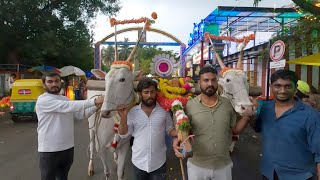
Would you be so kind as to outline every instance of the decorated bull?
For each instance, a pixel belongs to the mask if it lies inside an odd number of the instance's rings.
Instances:
[[[99,83],[104,82],[104,87],[97,89],[88,88],[88,98],[91,98],[97,95],[101,94],[105,95],[104,103],[101,108],[101,111],[92,116],[88,119],[89,123],[90,146],[90,159],[88,167],[88,175],[90,176],[94,175],[93,152],[95,148],[103,164],[105,176],[107,180],[113,177],[111,169],[114,161],[111,159],[113,153],[117,166],[117,178],[119,180],[124,178],[124,169],[126,156],[129,149],[129,139],[120,139],[117,130],[119,119],[117,112],[118,106],[124,104],[130,108],[134,106],[138,101],[134,88],[133,82],[140,74],[140,72],[133,72],[132,60],[137,51],[138,45],[145,31],[150,25],[150,19],[146,18],[139,18],[141,19],[127,21],[130,23],[137,23],[144,22],[144,27],[134,48],[126,61],[122,61],[118,60],[117,47],[115,53],[115,60],[112,64],[109,72],[107,73],[97,69],[91,71],[97,78],[105,80]],[[118,21],[113,18],[110,20],[111,26],[124,23],[124,21]],[[156,19],[156,14],[152,13],[153,19]],[[115,31],[115,37],[116,35],[116,29]]]
[[[205,39],[210,41],[212,46],[212,50],[213,50],[221,69],[220,73],[219,84],[222,88],[219,91],[220,95],[229,99],[235,111],[241,116],[252,116],[255,112],[254,106],[250,100],[249,94],[255,96],[260,95],[261,91],[259,88],[254,87],[250,87],[251,94],[249,91],[249,86],[246,74],[242,69],[243,50],[247,43],[255,37],[252,35],[239,39],[227,37],[220,37],[212,35],[208,33],[205,33]],[[239,43],[238,48],[240,52],[238,61],[237,62],[236,68],[229,68],[225,66],[222,60],[217,52],[216,52],[212,38],[219,40],[225,40],[234,41]],[[233,133],[233,142],[230,147],[230,152],[234,150],[235,142],[239,136],[237,133]]]

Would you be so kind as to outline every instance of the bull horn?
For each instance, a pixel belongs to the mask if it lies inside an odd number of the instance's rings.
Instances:
[[[237,62],[236,68],[237,68],[241,69],[242,67],[243,54],[243,50],[241,50],[239,56],[239,58]]]
[[[245,42],[244,40],[243,45],[240,50],[239,57],[239,59],[238,59],[236,67],[240,69],[242,68],[242,64],[244,53],[243,51],[245,46],[246,46],[248,42],[246,40]]]
[[[114,26],[115,28],[114,36],[115,38],[115,50],[114,55],[115,53],[115,57],[114,61],[118,61],[119,59],[118,58],[118,54],[117,41],[117,32],[116,25]]]
[[[127,61],[132,63],[134,58],[135,53],[136,54],[138,47],[139,44],[144,33],[146,29],[146,27],[148,20],[146,20],[146,21],[139,37],[137,42],[136,42],[135,46],[129,56],[127,60]]]
[[[219,55],[216,51],[213,43],[210,37],[209,39],[212,46],[213,53],[215,54],[215,58],[216,57],[219,64],[221,68],[222,69],[226,68],[226,67],[221,59]]]

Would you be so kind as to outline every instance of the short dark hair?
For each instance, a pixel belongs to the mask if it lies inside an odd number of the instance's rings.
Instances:
[[[271,84],[281,78],[281,79],[288,80],[292,81],[296,86],[298,81],[297,75],[293,71],[289,70],[278,70],[272,74],[271,77]]]
[[[58,76],[60,79],[61,81],[61,77],[59,73],[53,72],[49,72],[44,74],[43,74],[42,78],[42,82],[45,83],[46,77],[53,77]]]
[[[144,89],[145,89],[151,86],[154,86],[157,91],[157,82],[151,79],[147,78],[143,78],[141,79],[140,79],[138,84],[137,87],[138,92],[142,92],[143,90]]]
[[[208,73],[212,73],[217,75],[217,71],[214,67],[210,65],[207,65],[205,66],[201,69],[199,73],[199,77],[201,77],[202,74]]]

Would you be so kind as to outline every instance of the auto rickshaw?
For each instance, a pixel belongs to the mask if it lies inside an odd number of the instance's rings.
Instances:
[[[41,79],[19,79],[14,82],[12,86],[12,92],[10,102],[11,102],[10,111],[12,117],[12,121],[17,122],[27,118],[29,119],[31,118],[37,121],[37,117],[35,111],[35,106],[38,96],[39,96],[45,92],[42,81]]]

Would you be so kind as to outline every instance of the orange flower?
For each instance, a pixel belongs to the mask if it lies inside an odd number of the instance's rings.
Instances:
[[[114,65],[125,65],[129,67],[132,72],[133,68],[133,67],[131,63],[127,61],[114,61],[111,66]]]
[[[112,28],[115,24],[116,26],[117,20],[115,18],[111,18],[110,20],[110,24]]]
[[[246,41],[244,42],[249,42],[250,40],[254,40],[255,36],[254,34],[250,34],[249,36],[245,36],[242,38],[238,38],[227,36],[216,36],[211,34],[207,32],[204,34],[205,40],[209,40],[210,38],[216,40],[223,40],[235,42],[239,42],[238,43],[242,42]]]
[[[157,18],[157,13],[156,12],[152,12],[151,16],[155,21]]]

